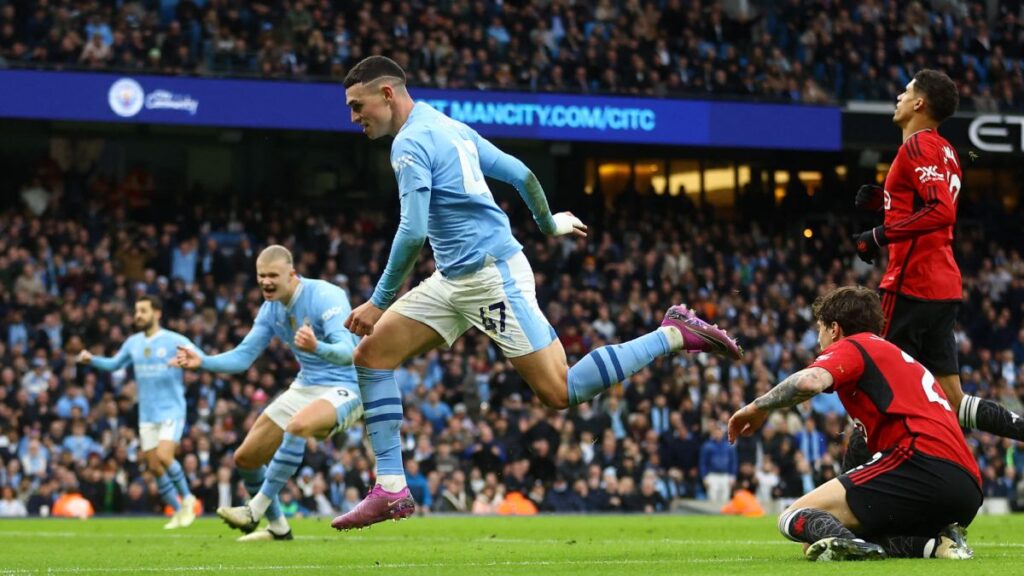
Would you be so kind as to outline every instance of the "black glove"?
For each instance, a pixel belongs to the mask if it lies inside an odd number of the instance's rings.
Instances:
[[[888,240],[885,235],[884,226],[879,226],[870,230],[854,235],[855,248],[858,256],[861,260],[871,265],[879,254],[882,247],[888,245]]]
[[[878,185],[862,185],[857,192],[855,200],[855,205],[858,209],[862,209],[870,211],[878,211],[882,209],[884,204],[884,189]]]

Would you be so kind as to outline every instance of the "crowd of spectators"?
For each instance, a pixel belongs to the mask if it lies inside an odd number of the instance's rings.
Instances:
[[[685,500],[724,501],[739,487],[754,493],[764,506],[800,496],[839,472],[848,420],[835,395],[824,395],[789,412],[776,413],[761,433],[732,447],[722,439],[722,427],[732,412],[806,364],[816,355],[816,332],[809,308],[814,298],[836,284],[877,284],[881,271],[855,259],[849,234],[858,226],[844,209],[830,208],[831,220],[809,239],[792,227],[822,208],[795,199],[806,192],[795,185],[782,205],[760,203],[750,218],[751,191],[741,195],[734,216],[683,203],[683,198],[622,195],[612,218],[599,201],[572,207],[595,231],[588,239],[544,238],[514,193],[498,195],[537,273],[538,298],[573,363],[594,347],[629,339],[655,328],[669,303],[686,302],[736,335],[747,351],[743,361],[727,362],[705,354],[666,357],[591,402],[561,413],[544,409],[484,334],[472,331],[450,348],[412,360],[397,371],[406,413],[402,428],[407,475],[416,499],[425,510],[491,513],[517,493],[541,511],[664,511]],[[67,199],[81,177],[46,160],[25,189],[35,191],[0,206],[0,514],[45,514],[58,494],[81,492],[99,513],[153,513],[162,509],[156,483],[140,457],[133,374],[129,368],[106,374],[73,362],[81,348],[112,356],[132,331],[132,302],[143,293],[162,297],[164,326],[185,334],[208,353],[228,350],[244,336],[262,300],[253,277],[255,256],[263,245],[282,242],[294,251],[299,273],[335,282],[348,290],[354,307],[368,298],[385,261],[395,224],[392,213],[367,207],[349,212],[226,195],[186,196],[132,195],[148,182],[141,170],[106,195],[96,194],[94,177],[80,205]],[[1022,211],[964,195],[956,247],[964,274],[965,301],[957,331],[965,391],[999,401],[1018,414],[1024,410],[1024,261],[1019,229]],[[177,456],[206,511],[244,501],[231,456],[257,415],[294,377],[297,365],[287,348],[275,340],[250,370],[236,376],[187,373],[188,426]],[[309,441],[301,470],[281,494],[286,514],[331,514],[350,509],[373,484],[373,457],[358,426],[325,442]],[[1015,499],[1023,465],[1014,443],[975,432],[969,440],[982,469],[985,494]],[[409,285],[433,271],[428,250],[418,262]],[[852,205],[852,198],[837,194],[836,205]]]
[[[104,2],[93,0],[0,0],[0,61],[15,66],[100,69],[171,74],[256,75],[275,78],[341,78],[354,63],[371,54],[391,55],[407,70],[413,84],[452,88],[690,96],[742,97],[815,103],[855,100],[893,100],[919,68],[942,68],[959,83],[964,108],[986,111],[1024,110],[1024,14],[1021,1],[941,0],[924,1],[884,0],[605,0],[577,3],[566,0],[496,1],[482,0],[343,2],[328,0],[207,0]]]

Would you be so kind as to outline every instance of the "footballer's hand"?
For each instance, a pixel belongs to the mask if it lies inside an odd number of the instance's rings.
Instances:
[[[82,350],[79,354],[77,358],[77,362],[83,364],[87,365],[91,363],[93,356],[88,350]]]
[[[580,219],[576,217],[570,212],[561,212],[553,215],[553,219],[555,223],[555,229],[552,235],[559,236],[570,234],[577,237],[586,238],[588,228]]]
[[[855,205],[858,209],[862,209],[870,211],[878,211],[882,209],[884,205],[884,189],[879,186],[870,184],[861,186],[858,190],[855,199]]]
[[[202,359],[194,349],[184,346],[178,346],[175,358],[171,359],[168,364],[169,366],[193,370],[200,368],[202,363]]]
[[[371,335],[375,325],[382,315],[384,311],[368,301],[356,308],[345,321],[345,328],[357,336],[361,337]]]
[[[310,353],[314,353],[318,343],[312,328],[309,324],[304,324],[296,333],[294,339],[295,346],[301,350]]]
[[[863,261],[871,265],[879,254],[882,246],[888,245],[883,226],[877,227],[854,235],[853,239],[858,257]]]
[[[756,408],[753,404],[749,404],[735,413],[730,419],[728,423],[728,439],[730,443],[735,443],[738,438],[742,436],[749,436],[753,434],[762,427],[770,412]]]

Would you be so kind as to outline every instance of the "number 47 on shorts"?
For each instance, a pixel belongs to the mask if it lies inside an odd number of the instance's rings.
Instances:
[[[504,333],[506,328],[506,306],[504,302],[498,302],[485,307],[480,307],[479,310],[481,321],[486,331]],[[498,311],[498,322],[496,323],[491,313]]]

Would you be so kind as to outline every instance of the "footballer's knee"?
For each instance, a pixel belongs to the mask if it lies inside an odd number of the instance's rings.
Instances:
[[[544,385],[547,398],[545,404],[552,408],[560,410],[565,409],[571,406],[569,395],[568,378],[568,365],[563,361],[550,370],[551,376],[545,379]]]
[[[566,387],[550,386],[538,387],[535,391],[537,396],[544,405],[552,409],[561,410],[568,408],[570,405],[568,394],[568,390]]]
[[[314,437],[317,431],[315,426],[310,422],[302,418],[294,417],[288,423],[285,432],[291,435],[306,438]]]
[[[239,448],[234,455],[234,461],[237,468],[250,470],[257,469],[265,463],[259,461],[259,458],[255,455],[241,448]]]
[[[174,460],[175,454],[175,446],[162,442],[153,452],[153,458],[159,462],[159,464],[166,468],[170,467]]]
[[[154,474],[161,477],[166,471],[166,467],[155,450],[145,454],[145,457],[147,464]]]
[[[388,370],[397,368],[399,362],[394,362],[388,358],[384,353],[378,352],[372,344],[366,345],[368,341],[364,340],[356,348],[353,354],[353,364],[358,367],[382,370]]]

